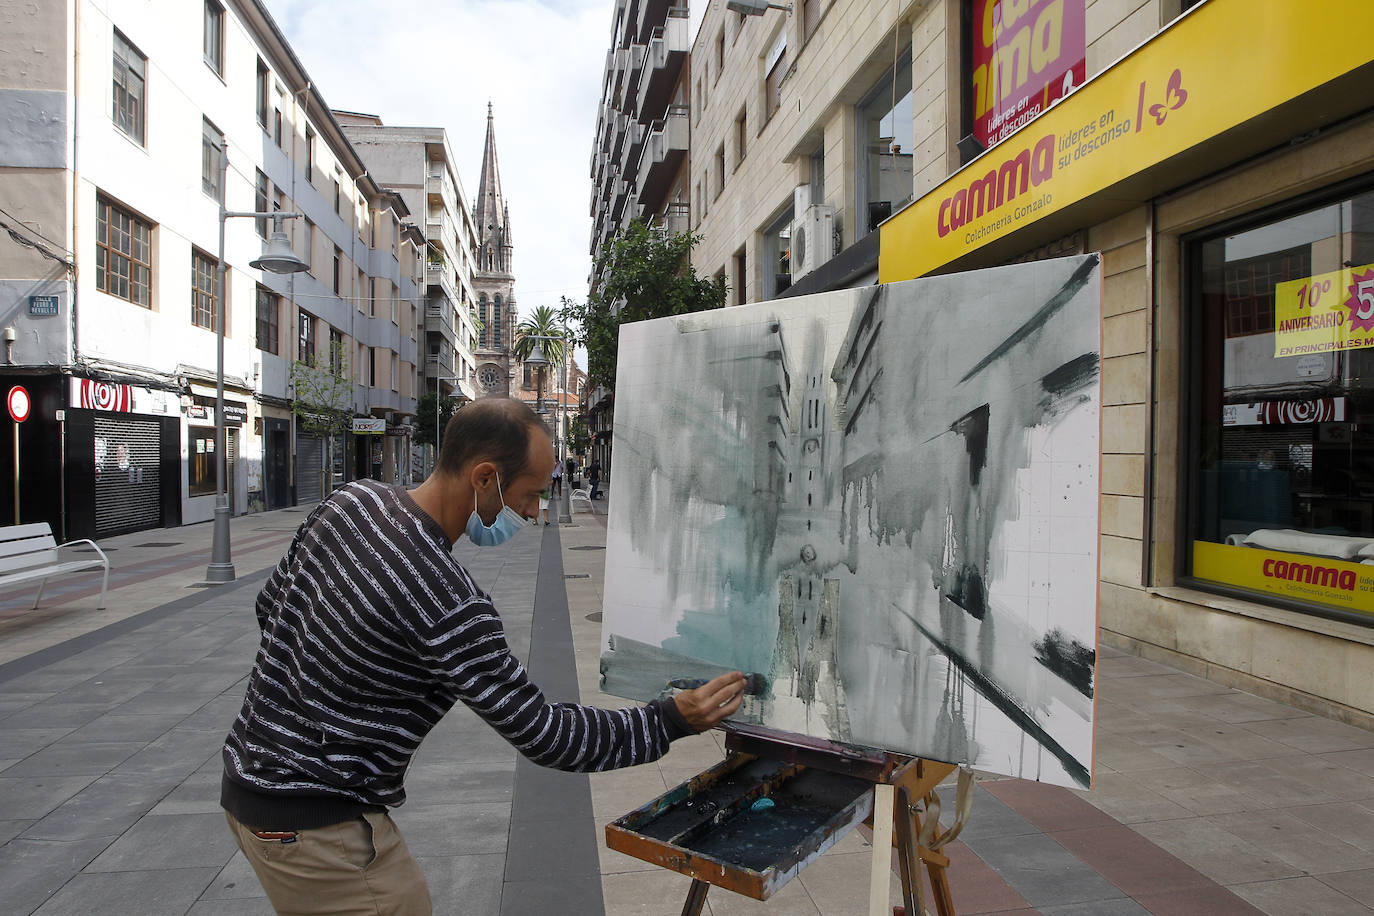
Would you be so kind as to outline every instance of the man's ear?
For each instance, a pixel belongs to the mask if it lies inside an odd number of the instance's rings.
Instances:
[[[490,461],[478,461],[471,466],[468,476],[469,481],[475,490],[484,490],[496,481],[498,472],[495,464]]]

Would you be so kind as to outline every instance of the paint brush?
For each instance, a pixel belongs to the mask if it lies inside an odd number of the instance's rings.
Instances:
[[[744,694],[749,695],[762,695],[767,687],[767,679],[760,673],[747,673],[745,677]],[[675,689],[684,690],[694,690],[708,683],[710,679],[704,678],[677,677],[670,680],[668,686]]]

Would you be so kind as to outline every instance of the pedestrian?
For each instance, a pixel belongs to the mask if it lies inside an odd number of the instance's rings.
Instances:
[[[591,486],[589,498],[594,500],[599,498],[599,487],[601,479],[601,466],[598,460],[594,458],[591,463],[587,468],[588,476]]]
[[[221,804],[237,841],[279,914],[429,914],[432,906],[422,872],[387,813],[405,800],[404,775],[420,742],[459,699],[534,763],[568,771],[599,771],[651,762],[666,753],[672,740],[712,727],[740,707],[744,678],[737,672],[644,706],[614,711],[547,700],[509,649],[500,615],[489,597],[452,556],[452,545],[464,533],[479,546],[499,545],[525,527],[550,476],[553,458],[548,430],[527,406],[508,398],[477,401],[457,414],[446,430],[435,473],[412,491],[372,480],[356,480],[333,493],[310,513],[255,601],[262,637],[242,708],[224,743]]]
[[[544,490],[540,491],[539,498],[539,513],[542,513],[544,526],[548,526],[550,522],[549,517],[549,509],[551,498],[550,490],[547,486]],[[538,519],[538,513],[535,518]]]
[[[551,494],[555,496],[561,496],[563,479],[563,462],[555,462],[552,473],[551,486]]]

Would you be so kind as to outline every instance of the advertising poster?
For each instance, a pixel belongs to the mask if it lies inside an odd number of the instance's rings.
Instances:
[[[1275,357],[1298,357],[1341,350],[1374,347],[1374,264],[1333,271],[1298,280],[1280,283],[1275,286]]]
[[[975,0],[973,27],[973,76],[974,134],[985,148],[995,145],[1085,81],[1085,0]]]
[[[1200,579],[1234,585],[1255,591],[1349,611],[1357,611],[1374,617],[1374,567],[1358,555],[1349,560],[1275,551],[1250,547],[1194,541],[1194,575]],[[1370,559],[1374,561],[1374,542],[1371,542]]]

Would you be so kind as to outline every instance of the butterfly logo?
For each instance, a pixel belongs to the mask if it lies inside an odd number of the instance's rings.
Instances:
[[[1182,88],[1181,70],[1175,68],[1168,82],[1164,102],[1150,105],[1148,112],[1155,120],[1157,125],[1163,125],[1170,110],[1177,110],[1185,104],[1188,94],[1186,90]]]

